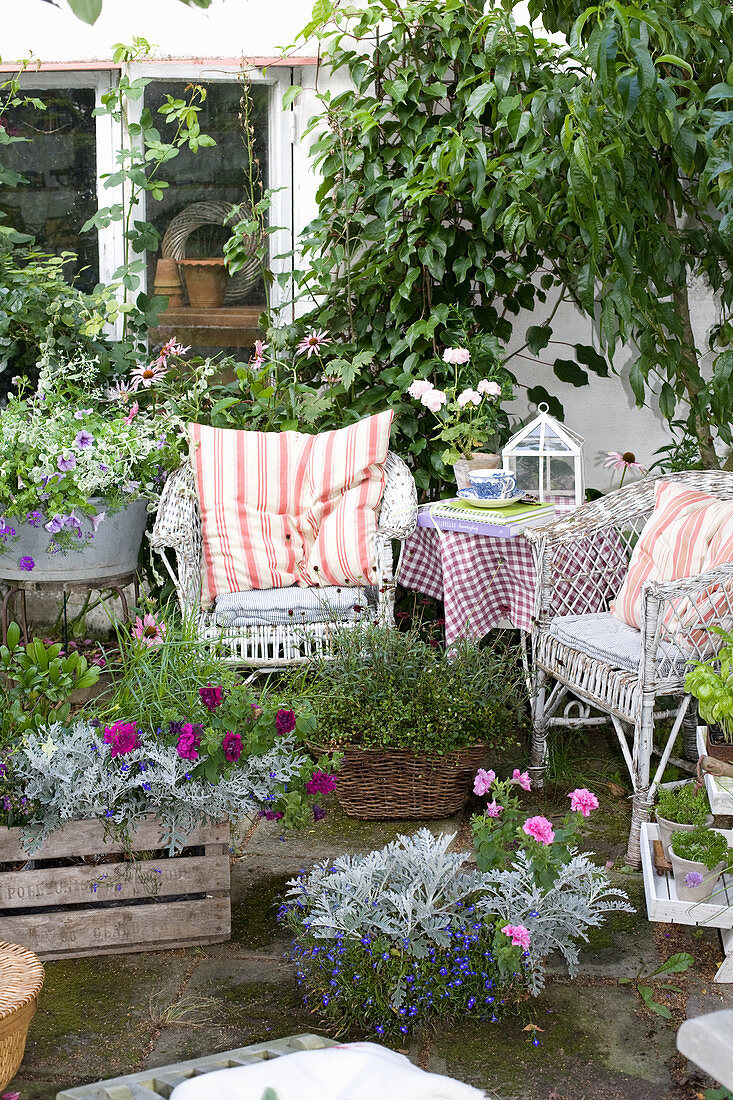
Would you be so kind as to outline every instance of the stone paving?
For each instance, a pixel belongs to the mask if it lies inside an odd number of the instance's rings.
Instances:
[[[281,839],[274,824],[261,823],[241,844],[232,874],[233,936],[229,943],[202,948],[47,963],[43,996],[32,1026],[22,1071],[6,1091],[19,1091],[23,1100],[51,1100],[59,1089],[296,1033],[320,1031],[319,1022],[302,1008],[291,967],[283,959],[286,941],[275,920],[276,900],[289,876],[318,860],[348,851],[366,851],[416,827],[414,823],[384,824],[346,820],[335,807],[320,825]],[[717,932],[648,924],[640,875],[613,871],[612,876],[629,894],[638,912],[619,915],[594,933],[583,954],[579,977],[571,983],[561,964],[551,961],[547,990],[499,1024],[463,1024],[420,1030],[406,1050],[418,1065],[455,1076],[487,1090],[494,1100],[693,1100],[703,1096],[703,1077],[675,1051],[675,1032],[684,1017],[733,1005],[733,987],[712,985],[712,978],[722,955]],[[688,950],[696,959],[694,968],[671,982],[682,991],[658,994],[673,1014],[669,1022],[643,1008],[633,983],[620,985],[618,979],[647,973],[675,951]],[[627,810],[627,799],[608,795],[587,839],[589,847],[621,866]],[[467,848],[467,816],[429,825],[435,830],[460,831],[457,841]],[[562,800],[550,792],[535,804],[550,815],[561,811]]]

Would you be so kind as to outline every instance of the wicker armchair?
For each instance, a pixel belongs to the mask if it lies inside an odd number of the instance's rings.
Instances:
[[[612,721],[633,785],[632,822],[626,861],[638,867],[640,824],[645,821],[681,725],[688,757],[694,760],[696,711],[684,689],[684,676],[690,661],[710,656],[717,649],[713,626],[733,626],[733,562],[683,580],[645,584],[643,591],[643,620],[640,632],[603,616],[625,577],[631,552],[654,506],[655,478],[647,478],[581,507],[547,526],[524,532],[533,549],[537,574],[534,623],[532,634],[533,678],[531,775],[541,786],[546,760],[546,739],[550,728],[592,726]],[[709,471],[664,475],[665,479],[709,493],[721,499],[733,499],[733,474]],[[672,726],[651,784],[650,771],[655,719],[672,719]],[[582,639],[572,640],[584,630],[607,642],[605,654]],[[625,653],[620,653],[617,641],[624,631]]]
[[[394,599],[393,540],[404,541],[415,529],[417,517],[417,495],[413,476],[403,460],[390,452],[387,456],[385,485],[379,512],[376,540],[376,585],[354,590],[360,610],[356,616],[344,619],[324,601],[319,608],[318,621],[309,621],[308,612],[287,610],[282,616],[282,595],[290,589],[268,590],[280,600],[280,611],[271,618],[286,621],[264,621],[260,614],[250,623],[233,627],[218,625],[214,611],[202,611],[200,607],[202,579],[201,570],[202,541],[200,516],[191,466],[188,461],[170,476],[162,493],[150,542],[159,553],[174,584],[179,604],[183,611],[197,615],[200,637],[222,643],[227,649],[232,663],[247,665],[258,671],[304,663],[328,648],[335,623],[348,628],[370,620],[394,625]]]

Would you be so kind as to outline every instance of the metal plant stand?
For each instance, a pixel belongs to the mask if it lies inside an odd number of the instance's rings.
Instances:
[[[67,601],[70,594],[85,594],[97,591],[101,596],[106,593],[119,600],[121,605],[123,622],[129,622],[129,608],[124,589],[134,586],[135,602],[139,602],[139,576],[137,570],[116,576],[101,578],[92,577],[83,582],[69,582],[58,580],[41,582],[31,581],[5,580],[9,588],[3,599],[1,613],[2,644],[7,644],[7,633],[9,621],[17,621],[21,629],[21,635],[24,645],[30,641],[27,613],[27,593],[50,594],[61,592],[63,599],[64,647],[68,647]],[[15,609],[14,620],[10,619],[11,608]]]

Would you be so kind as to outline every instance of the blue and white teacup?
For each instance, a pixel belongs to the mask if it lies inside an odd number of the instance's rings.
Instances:
[[[504,499],[511,496],[515,492],[516,480],[514,476],[503,470],[480,469],[469,471],[468,476],[471,489],[480,499]]]

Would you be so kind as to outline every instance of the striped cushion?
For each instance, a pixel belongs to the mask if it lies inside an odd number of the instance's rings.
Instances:
[[[666,581],[693,576],[726,560],[730,560],[733,549],[733,501],[722,501],[704,492],[688,489],[674,483],[659,481],[655,488],[655,507],[652,515],[643,529],[630,561],[628,573],[611,609],[615,617],[638,629],[642,626],[642,585],[648,581]],[[698,613],[690,602],[681,600],[665,613],[665,625],[675,630],[689,628],[699,621]],[[713,619],[716,608],[711,607],[705,619]]]
[[[190,452],[201,513],[203,548],[202,605],[208,609],[218,594],[291,586],[363,585],[374,582],[376,517],[382,492],[392,413],[385,412],[340,429],[313,436],[297,432],[267,433],[213,428],[197,424],[189,424]]]
[[[304,624],[351,621],[358,618],[367,619],[370,611],[376,608],[377,591],[375,587],[363,588],[329,586],[319,588],[292,587],[224,594],[217,597],[213,613],[217,625],[229,627],[240,627],[263,624],[298,626]]]

